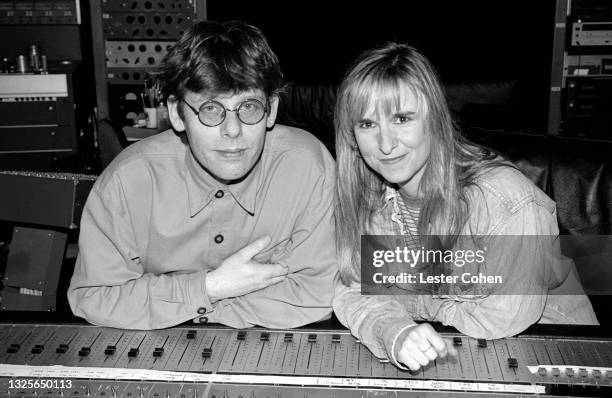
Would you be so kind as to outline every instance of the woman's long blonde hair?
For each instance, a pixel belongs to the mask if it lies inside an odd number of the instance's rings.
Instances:
[[[361,236],[370,233],[368,226],[373,214],[382,206],[382,197],[386,182],[383,177],[369,168],[361,157],[354,134],[354,127],[357,121],[363,118],[372,101],[376,101],[375,108],[391,112],[397,109],[406,86],[415,94],[419,102],[419,109],[426,109],[425,120],[426,133],[431,134],[431,149],[420,185],[424,200],[419,219],[418,230],[421,236],[442,236],[441,246],[451,248],[466,222],[469,209],[465,197],[465,188],[473,183],[476,176],[488,169],[505,163],[495,159],[495,155],[464,140],[453,122],[442,87],[436,72],[428,60],[414,48],[405,44],[389,43],[383,46],[363,53],[348,71],[339,89],[335,110],[334,123],[336,135],[337,176],[335,210],[338,254],[342,280],[347,284],[352,280],[359,280],[360,270],[360,248]]]

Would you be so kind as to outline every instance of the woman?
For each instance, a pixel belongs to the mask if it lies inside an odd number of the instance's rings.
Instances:
[[[391,359],[396,365],[414,370],[456,350],[427,323],[416,324],[415,320],[439,321],[475,338],[499,338],[517,334],[535,322],[597,324],[595,314],[576,277],[573,263],[560,255],[555,203],[508,162],[464,140],[455,128],[436,72],[426,58],[409,45],[391,43],[363,54],[348,72],[339,90],[335,112],[336,146],[338,170],[336,206],[337,244],[342,281],[337,286],[334,309],[340,321],[378,357]],[[401,241],[410,249],[455,250],[470,241],[483,257],[480,269],[504,279],[502,284],[462,284],[451,278],[448,286],[440,286],[446,282],[422,285],[430,294],[408,293],[405,283],[395,283],[390,292],[403,292],[395,295],[361,295],[361,239],[363,235],[403,235]],[[417,274],[419,270],[431,271],[431,266],[424,262],[408,267],[396,259],[388,266]],[[463,269],[451,263],[442,268],[449,275],[461,275]],[[371,259],[364,259],[364,268],[372,264]],[[384,291],[388,284],[379,286]]]

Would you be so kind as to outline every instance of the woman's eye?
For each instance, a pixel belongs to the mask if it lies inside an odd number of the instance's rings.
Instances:
[[[404,115],[397,115],[394,119],[394,123],[399,124],[403,124],[408,122],[413,119],[412,118],[408,116]]]
[[[368,129],[373,127],[374,125],[374,123],[370,121],[362,121],[358,123],[358,128],[363,129]]]

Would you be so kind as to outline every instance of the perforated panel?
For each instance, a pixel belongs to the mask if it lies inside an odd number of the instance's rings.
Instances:
[[[149,68],[158,66],[164,56],[173,43],[172,41],[106,41],[106,62],[107,68]]]
[[[193,13],[194,5],[193,1],[185,0],[160,0],[156,1],[142,0],[135,0],[131,1],[121,0],[102,0],[102,10],[104,13],[111,12],[185,12]]]
[[[194,18],[193,13],[115,13],[111,14],[107,13],[103,14],[103,26],[105,37],[109,39],[178,39],[193,22]]]
[[[123,85],[124,84],[142,84],[149,73],[155,71],[155,68],[141,68],[107,68],[107,79],[110,84],[114,85],[119,84]],[[140,90],[142,91],[142,87]]]
[[[108,101],[110,118],[129,125],[134,117],[143,111],[140,95],[143,89],[142,85],[149,74],[155,71],[171,45],[196,21],[196,0],[101,0],[101,16],[102,30],[105,47],[104,51],[106,71],[105,77],[108,84]]]
[[[124,125],[132,125],[139,114],[143,112],[142,102],[139,96],[140,92],[142,92],[142,84],[136,85],[126,80],[125,84],[114,84],[110,86],[109,94],[110,102],[110,109],[114,120]]]

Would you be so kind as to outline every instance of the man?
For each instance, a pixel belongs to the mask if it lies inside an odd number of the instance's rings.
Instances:
[[[334,282],[337,274],[332,217],[334,162],[322,144],[305,131],[275,124],[282,78],[277,59],[259,29],[240,22],[200,22],[192,27],[172,48],[162,62],[159,78],[173,129],[130,146],[118,156],[100,176],[91,192],[82,216],[78,258],[67,296],[73,312],[94,324],[133,329],[152,329],[169,327],[188,320],[222,323],[234,327],[261,326],[275,328],[295,327],[324,319],[330,316]]]

